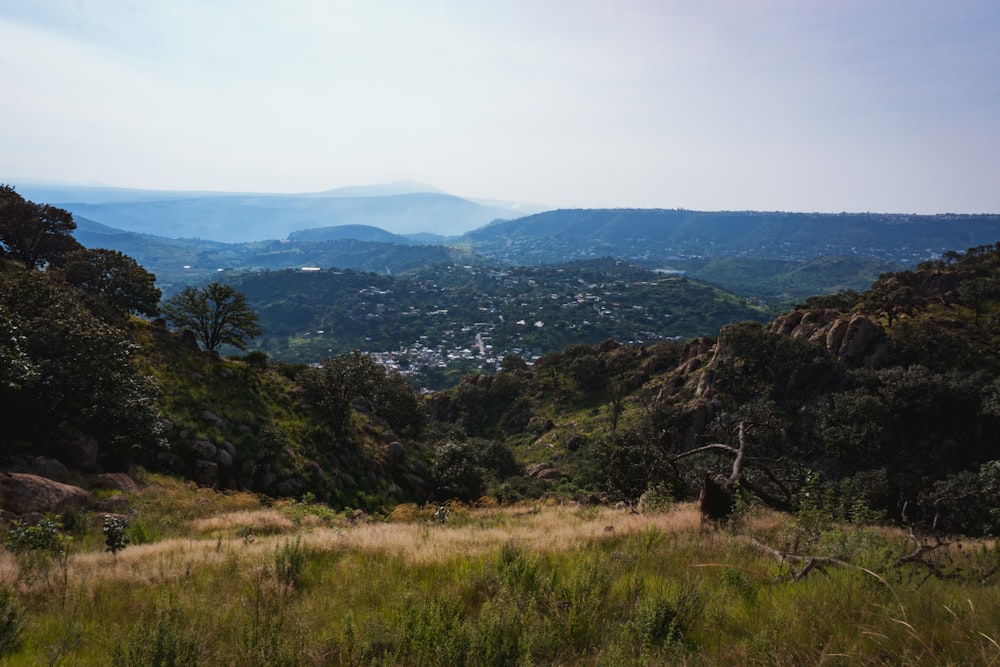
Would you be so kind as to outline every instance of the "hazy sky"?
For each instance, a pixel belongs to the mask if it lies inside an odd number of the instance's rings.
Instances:
[[[302,192],[398,180],[420,181],[462,196],[535,202],[547,205],[829,211],[1000,212],[1000,2],[994,0],[181,0],[0,0],[0,183],[27,179],[161,189]]]

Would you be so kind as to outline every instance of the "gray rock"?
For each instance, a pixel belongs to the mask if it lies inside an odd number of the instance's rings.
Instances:
[[[219,448],[214,459],[222,468],[229,468],[233,466],[233,459],[230,453],[225,449]]]
[[[79,487],[58,482],[35,475],[23,473],[0,473],[0,496],[4,509],[15,514],[22,515],[32,513],[58,513],[71,508],[80,508],[90,504],[91,494]]]
[[[133,478],[126,473],[102,473],[88,478],[88,481],[93,485],[99,488],[116,490],[126,492],[131,492],[136,491],[140,488]]]
[[[196,440],[191,446],[192,450],[201,458],[207,460],[214,460],[218,451],[218,447],[209,441],[203,440]]]
[[[37,456],[35,457],[15,459],[6,469],[10,472],[15,472],[31,474],[57,481],[68,482],[70,474],[66,466],[56,459],[44,456]]]
[[[203,410],[200,414],[200,418],[205,421],[213,423],[221,428],[225,426],[225,421],[221,418],[209,410]]]

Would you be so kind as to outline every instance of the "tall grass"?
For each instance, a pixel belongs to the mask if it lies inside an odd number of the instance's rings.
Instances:
[[[7,658],[11,664],[449,665],[1000,664],[1000,591],[993,574],[1000,559],[992,543],[953,545],[936,557],[949,559],[952,579],[909,577],[913,565],[895,568],[894,559],[912,550],[904,533],[885,529],[862,534],[843,527],[839,541],[831,532],[808,546],[848,560],[848,566],[828,565],[794,581],[789,575],[799,568],[753,548],[748,536],[786,552],[798,529],[789,517],[757,512],[727,531],[703,527],[693,506],[679,505],[664,513],[646,514],[560,504],[455,510],[446,524],[430,521],[431,508],[403,507],[392,520],[352,525],[337,521],[306,523],[283,519],[282,507],[253,506],[250,500],[168,485],[160,490],[180,503],[158,516],[155,498],[134,498],[146,525],[162,527],[164,538],[148,544],[132,544],[114,556],[97,548],[73,551],[66,560],[66,576],[21,580],[12,554],[0,554],[0,583],[10,592],[6,606],[16,612],[20,640]]]

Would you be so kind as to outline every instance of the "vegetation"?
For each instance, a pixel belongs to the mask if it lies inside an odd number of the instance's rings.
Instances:
[[[179,294],[164,302],[162,309],[165,316],[177,326],[193,330],[208,351],[213,353],[219,345],[225,344],[244,350],[249,339],[261,333],[258,316],[247,304],[245,295],[235,290],[232,286],[214,282],[202,288],[187,287]]]
[[[85,664],[799,664],[839,659],[863,663],[961,664],[998,662],[996,579],[1000,564],[993,538],[1000,532],[1000,244],[976,247],[880,276],[867,288],[813,297],[773,320],[725,323],[712,338],[590,341],[587,334],[528,363],[522,354],[503,355],[496,373],[471,373],[446,390],[418,397],[402,374],[359,352],[331,353],[315,366],[272,361],[261,349],[225,359],[211,350],[246,340],[254,321],[202,342],[128,315],[151,309],[152,276],[124,255],[51,246],[32,260],[6,240],[0,268],[0,400],[6,411],[0,453],[6,465],[53,456],[74,484],[92,484],[90,505],[11,519],[0,552],[0,655],[18,665],[78,661]],[[489,337],[477,331],[481,351],[511,330],[526,344],[519,320],[575,325],[574,308],[601,314],[609,329],[725,303],[745,307],[712,287],[602,259],[543,269],[442,268],[436,294],[453,294],[453,303],[419,303],[419,308],[497,316]],[[379,319],[404,305],[417,310],[418,289],[374,274],[267,275],[268,289],[319,278],[360,293]],[[196,302],[253,313],[235,286],[216,284],[186,293]],[[111,492],[86,473],[134,470],[145,486]],[[324,314],[347,329],[350,312]],[[645,311],[626,301],[639,294]]]
[[[341,514],[295,522],[295,504],[263,505],[252,495],[204,491],[152,475],[145,489],[128,496],[136,517],[163,531],[159,540],[105,554],[97,526],[87,521],[67,562],[65,578],[24,580],[8,574],[6,604],[20,619],[20,640],[7,650],[9,664],[285,664],[467,665],[570,664],[592,665],[813,664],[835,659],[852,663],[949,664],[987,664],[1000,657],[994,620],[1000,611],[996,590],[997,552],[991,543],[970,541],[932,544],[916,557],[912,537],[902,530],[840,525],[821,513],[804,511],[795,517],[753,509],[723,531],[702,524],[696,506],[682,504],[648,513],[557,503],[478,508],[452,504],[445,523],[433,519],[434,508],[400,504],[384,521],[352,523]],[[3,572],[17,572],[6,553]]]
[[[596,344],[611,337],[624,343],[646,344],[670,337],[688,338],[713,333],[728,322],[751,319],[761,321],[773,315],[767,308],[749,305],[746,301],[711,285],[674,275],[664,275],[608,258],[550,266],[497,269],[469,266],[432,266],[404,279],[347,270],[266,272],[232,277],[233,285],[247,294],[248,303],[260,316],[264,335],[259,348],[274,358],[292,362],[311,362],[326,356],[358,350],[407,353],[416,369],[434,373],[438,360],[451,366],[455,357],[498,360],[512,353],[528,358],[559,350],[572,343]]]

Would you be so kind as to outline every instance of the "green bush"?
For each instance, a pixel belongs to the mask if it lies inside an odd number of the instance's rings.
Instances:
[[[22,610],[14,594],[8,588],[2,588],[0,592],[0,659],[18,650],[22,644],[25,624]]]
[[[179,667],[199,664],[200,650],[197,639],[191,636],[192,628],[183,623],[183,615],[178,608],[170,608],[162,612],[152,615],[144,615],[132,629],[125,640],[119,639],[115,642],[111,661],[112,667]]]

